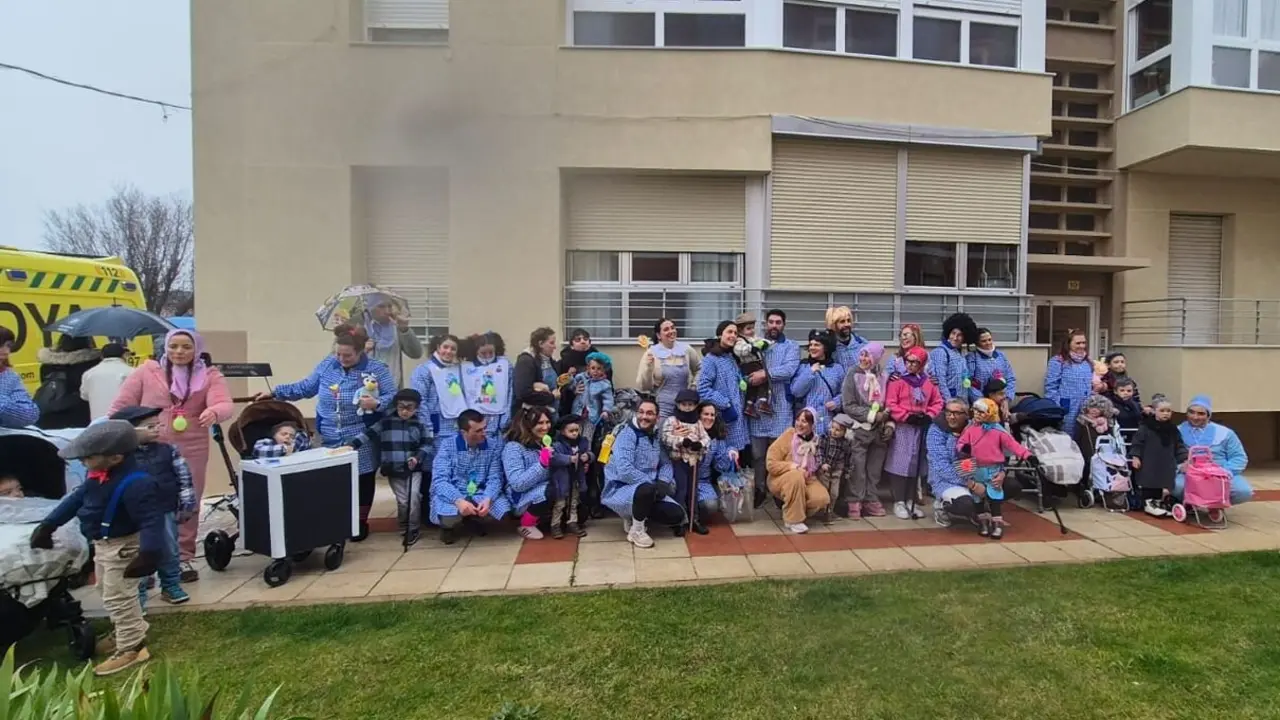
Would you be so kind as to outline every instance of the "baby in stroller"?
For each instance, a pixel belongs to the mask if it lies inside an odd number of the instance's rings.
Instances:
[[[1131,489],[1129,461],[1126,457],[1125,444],[1120,435],[1116,409],[1108,399],[1100,395],[1093,395],[1086,399],[1077,418],[1076,441],[1081,450],[1085,465],[1081,488],[1081,493],[1099,493],[1106,509],[1112,512],[1126,512],[1128,508],[1128,494]]]

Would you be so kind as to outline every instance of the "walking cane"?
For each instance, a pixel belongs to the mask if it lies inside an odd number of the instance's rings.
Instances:
[[[692,530],[695,523],[697,508],[698,464],[696,460],[690,464],[690,484],[688,501],[689,529]]]
[[[909,516],[912,521],[918,520],[914,513],[918,500],[922,498],[923,492],[923,478],[926,459],[928,427],[923,427],[920,435],[916,461],[917,463],[915,490],[908,504],[908,512]]]

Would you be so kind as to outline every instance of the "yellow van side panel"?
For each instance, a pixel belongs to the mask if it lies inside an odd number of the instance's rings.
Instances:
[[[33,393],[39,384],[37,352],[42,348],[54,346],[57,337],[43,329],[69,314],[93,307],[116,305],[145,309],[145,300],[135,273],[116,258],[86,259],[0,247],[0,325],[13,331],[16,337],[9,361],[20,374],[29,391]],[[152,356],[153,345],[149,336],[131,340],[129,345],[135,356],[135,364]],[[100,347],[109,340],[97,337],[96,344]],[[126,282],[134,289],[126,289]]]

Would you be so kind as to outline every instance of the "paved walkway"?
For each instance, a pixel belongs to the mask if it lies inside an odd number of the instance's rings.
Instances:
[[[710,535],[676,538],[663,531],[654,532],[656,547],[638,550],[625,541],[620,521],[616,518],[591,524],[588,537],[525,541],[512,532],[497,532],[444,547],[431,532],[405,554],[394,530],[394,502],[382,487],[374,511],[376,533],[363,543],[349,544],[345,562],[336,572],[323,571],[322,552],[295,566],[294,578],[279,588],[268,588],[260,575],[269,560],[260,556],[236,556],[226,572],[213,572],[198,561],[202,579],[186,586],[193,600],[177,609],[153,598],[152,612],[204,609],[238,609],[257,605],[371,601],[475,593],[562,591],[576,588],[625,587],[742,580],[765,577],[839,575],[906,570],[967,568],[1092,561],[1118,558],[1200,554],[1280,548],[1280,467],[1249,472],[1257,490],[1256,501],[1228,511],[1229,529],[1212,532],[1139,513],[1113,514],[1099,509],[1062,511],[1069,535],[1061,535],[1049,512],[1042,516],[1018,507],[1006,517],[1012,524],[1002,542],[990,541],[969,530],[937,528],[930,518],[916,522],[887,518],[814,525],[806,536],[785,534],[772,502],[750,523],[712,525]],[[91,587],[78,591],[89,612],[100,612],[98,593]]]

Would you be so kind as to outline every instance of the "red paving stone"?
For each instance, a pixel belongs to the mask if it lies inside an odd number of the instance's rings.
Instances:
[[[712,530],[711,534],[705,536],[694,534],[687,535],[685,540],[691,556],[696,557],[732,555],[741,555],[745,554],[738,537],[733,534],[728,528],[717,528]]]
[[[536,541],[524,540],[514,564],[527,564],[572,561],[576,559],[579,542],[579,537],[570,535],[558,540],[548,537]]]
[[[795,552],[796,547],[790,539],[798,536],[767,535],[769,536],[747,536],[737,537],[744,554],[766,554]]]
[[[394,517],[379,517],[375,518],[371,517],[368,521],[369,528],[371,533],[385,533],[398,532],[398,520]]]
[[[1280,490],[1255,490],[1253,498],[1253,501],[1280,501]]]
[[[859,534],[857,533],[813,533],[815,534],[795,535],[785,537],[796,551],[805,552],[831,551],[848,549],[847,541],[842,536],[848,534]]]

